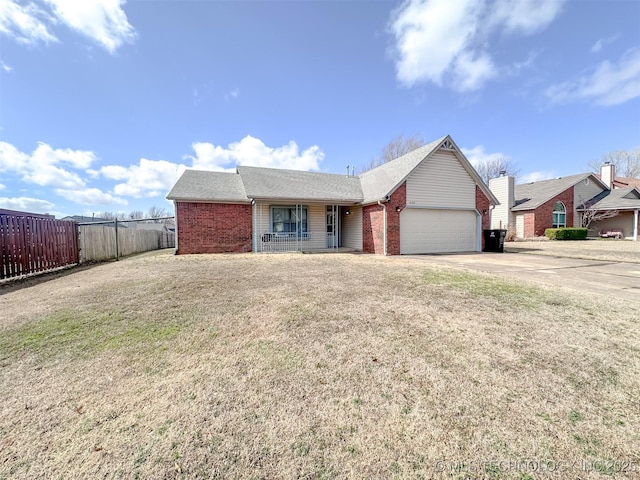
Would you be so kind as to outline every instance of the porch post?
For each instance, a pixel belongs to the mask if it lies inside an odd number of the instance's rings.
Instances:
[[[633,236],[633,240],[636,241],[637,241],[638,237],[638,215],[639,211],[640,210],[636,209],[634,211],[634,217]]]

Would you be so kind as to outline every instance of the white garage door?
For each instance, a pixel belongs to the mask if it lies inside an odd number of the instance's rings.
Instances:
[[[405,208],[400,215],[400,254],[438,253],[476,251],[476,215],[474,211],[460,210],[438,210]]]

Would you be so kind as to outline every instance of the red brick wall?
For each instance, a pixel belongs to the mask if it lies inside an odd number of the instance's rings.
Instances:
[[[384,254],[384,208],[378,204],[374,204],[363,207],[363,251],[369,253]],[[401,210],[406,206],[406,185],[404,182],[391,196],[388,202],[386,202],[387,228],[387,255],[400,255],[400,213],[397,208]]]
[[[490,202],[488,198],[482,190],[476,184],[476,209],[482,217],[481,224],[482,231],[490,229]],[[485,244],[484,239],[484,234],[485,233],[481,232],[481,250],[484,251]]]
[[[530,238],[535,236],[535,212],[529,212],[524,214],[524,238]]]
[[[482,215],[482,230],[490,229],[490,217],[489,213],[490,209],[490,202],[488,198],[480,188],[476,184],[476,208],[478,212]]]
[[[376,204],[363,207],[363,251],[369,253],[384,254],[384,238],[383,234],[384,222],[384,214],[383,207]]]
[[[403,183],[391,196],[389,202],[387,202],[387,255],[400,255],[400,213],[406,206],[406,183]],[[399,207],[400,212],[397,211]]]
[[[571,187],[559,195],[548,201],[534,210],[535,220],[534,218],[533,236],[543,236],[545,229],[553,227],[553,214],[554,206],[557,201],[563,202],[566,208],[566,227],[573,227],[574,215],[574,191],[573,187]],[[525,234],[527,233],[526,224],[526,217],[525,220]]]
[[[251,252],[252,236],[252,205],[240,204],[227,204],[184,202],[176,202],[176,214],[178,238],[178,254],[209,253],[240,252]]]

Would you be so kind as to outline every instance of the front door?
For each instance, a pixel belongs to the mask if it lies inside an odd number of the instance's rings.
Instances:
[[[327,248],[338,248],[338,226],[337,222],[338,218],[338,206],[326,206],[326,226],[327,244]]]

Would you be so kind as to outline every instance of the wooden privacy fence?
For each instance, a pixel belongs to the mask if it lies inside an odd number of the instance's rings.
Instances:
[[[40,272],[78,263],[78,247],[75,222],[57,220],[43,216],[24,214],[15,214],[6,214],[0,213],[0,279]]]
[[[92,261],[101,261],[113,259],[133,254],[172,246],[166,241],[167,233],[157,230],[142,230],[126,228],[117,228],[114,221],[108,224],[78,224],[78,230],[80,257],[80,263]]]
[[[86,262],[111,260],[137,253],[165,248],[175,247],[175,233],[160,225],[153,229],[123,227],[119,221],[85,224],[79,224],[74,221],[56,220],[52,216],[5,210],[0,210],[0,280],[30,274],[48,271],[56,268]]]

